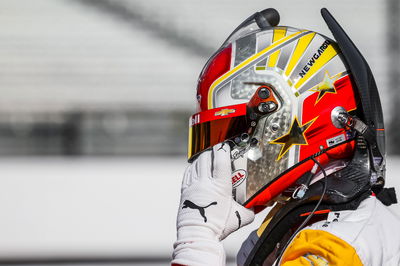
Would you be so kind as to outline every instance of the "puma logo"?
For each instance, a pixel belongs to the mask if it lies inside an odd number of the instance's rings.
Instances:
[[[202,207],[197,205],[189,200],[185,200],[183,204],[183,205],[182,209],[187,208],[195,209],[199,210],[200,214],[204,219],[204,222],[207,222],[207,217],[205,215],[205,209],[212,205],[217,205],[217,202],[213,202],[209,204],[206,206]]]

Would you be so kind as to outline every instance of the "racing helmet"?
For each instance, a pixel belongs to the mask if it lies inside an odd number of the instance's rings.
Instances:
[[[218,143],[225,142],[231,146],[233,197],[240,203],[249,208],[265,205],[282,193],[292,193],[298,185],[298,181],[315,168],[315,158],[325,167],[328,174],[339,171],[347,166],[354,155],[358,136],[363,136],[368,146],[373,146],[367,165],[375,171],[374,182],[382,182],[384,175],[384,134],[382,113],[376,88],[372,75],[366,62],[339,25],[328,12],[324,17],[334,36],[336,41],[314,31],[278,25],[280,16],[275,9],[266,9],[251,16],[238,27],[208,61],[200,74],[197,87],[197,113],[189,118],[189,134],[188,157],[190,162],[200,153]],[[365,133],[353,125],[365,125]]]

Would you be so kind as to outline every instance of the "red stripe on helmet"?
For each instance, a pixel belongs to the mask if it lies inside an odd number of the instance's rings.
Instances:
[[[200,75],[198,82],[197,91],[197,95],[199,103],[199,107],[200,111],[204,111],[209,109],[208,102],[208,95],[209,89],[213,82],[221,76],[230,70],[231,62],[231,57],[232,49],[230,44],[229,46],[223,49],[214,56],[207,64]]]

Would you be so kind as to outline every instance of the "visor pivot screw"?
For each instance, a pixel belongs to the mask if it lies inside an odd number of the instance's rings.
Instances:
[[[247,133],[243,133],[241,136],[241,141],[247,143],[248,142],[250,137]]]
[[[270,102],[261,103],[258,107],[259,111],[263,113],[268,113],[274,111],[277,107],[277,106],[274,102],[270,101]]]
[[[257,123],[254,121],[251,122],[251,127],[255,127]]]
[[[266,99],[270,96],[270,92],[266,87],[262,87],[258,92],[258,96],[262,99]]]
[[[250,145],[254,147],[255,146],[258,144],[258,140],[256,138],[252,138],[250,142]]]

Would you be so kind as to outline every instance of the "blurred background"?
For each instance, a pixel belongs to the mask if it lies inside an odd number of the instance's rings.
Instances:
[[[172,0],[37,0],[33,1],[11,0],[0,0],[0,264],[17,265],[168,265],[175,236],[175,220],[180,190],[180,182],[186,164],[187,122],[189,115],[195,112],[195,89],[197,77],[206,61],[238,24],[253,13],[272,6],[281,12],[281,24],[318,31],[326,35],[331,36],[319,13],[320,7],[327,7],[344,27],[369,62],[380,89],[386,122],[389,149],[387,183],[400,189],[400,156],[400,120],[397,115],[400,98],[400,4],[398,0],[377,1],[371,0],[312,0],[304,1]],[[261,214],[254,224],[224,241],[229,261],[233,265],[235,254],[245,236],[261,222]],[[393,205],[392,210],[400,214],[400,208]]]

